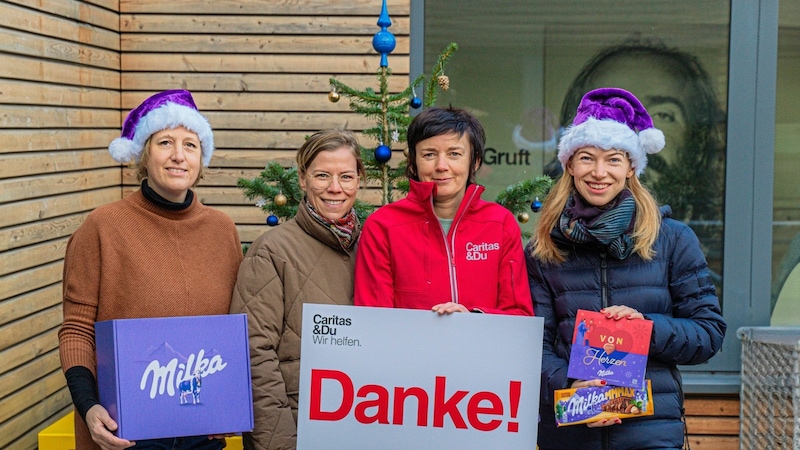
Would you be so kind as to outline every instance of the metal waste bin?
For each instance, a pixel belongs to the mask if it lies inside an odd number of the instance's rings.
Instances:
[[[740,410],[740,448],[765,450],[778,449],[789,449],[800,450],[800,327],[743,327],[738,329],[737,334],[742,342]]]

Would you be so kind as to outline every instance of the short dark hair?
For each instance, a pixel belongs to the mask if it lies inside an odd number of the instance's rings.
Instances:
[[[476,117],[464,109],[455,108],[451,106],[447,108],[437,107],[428,108],[416,116],[409,125],[407,133],[408,153],[406,175],[410,179],[419,181],[416,162],[416,147],[419,142],[432,137],[453,133],[460,137],[466,134],[471,147],[468,183],[475,183],[475,174],[482,164],[483,160],[486,138],[484,129]]]

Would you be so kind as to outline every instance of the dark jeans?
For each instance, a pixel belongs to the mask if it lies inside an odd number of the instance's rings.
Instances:
[[[142,440],[136,441],[136,445],[132,448],[138,450],[144,449],[145,450],[219,450],[224,448],[224,440],[214,439],[208,439],[208,436],[193,436],[189,437],[169,438],[158,439]]]

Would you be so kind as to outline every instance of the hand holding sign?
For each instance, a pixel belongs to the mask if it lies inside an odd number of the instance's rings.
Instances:
[[[344,346],[322,339],[302,339],[297,446],[298,450],[322,448],[440,449],[445,441],[450,448],[534,448],[536,444],[541,371],[543,320],[537,317],[484,314],[437,314],[432,311],[305,304],[303,312],[303,330],[313,329],[315,318],[337,317],[331,334],[344,335],[359,345]]]

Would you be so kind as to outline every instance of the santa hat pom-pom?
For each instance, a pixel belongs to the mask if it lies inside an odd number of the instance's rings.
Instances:
[[[639,132],[639,141],[642,149],[647,154],[653,154],[662,150],[665,145],[665,138],[663,132],[656,128],[649,128]]]
[[[109,146],[109,152],[114,160],[120,163],[127,163],[136,160],[139,154],[139,150],[133,141],[122,137],[120,137],[113,140]]]

